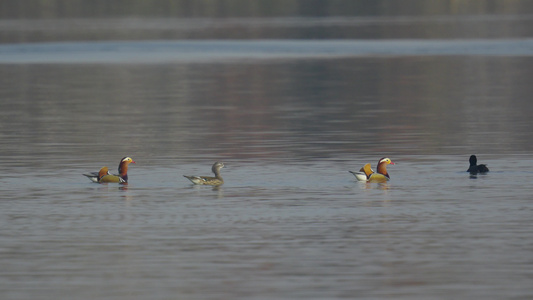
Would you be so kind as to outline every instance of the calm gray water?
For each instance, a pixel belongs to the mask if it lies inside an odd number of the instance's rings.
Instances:
[[[126,41],[103,32],[103,41],[76,42],[69,39],[79,28],[61,30],[64,20],[0,21],[0,32],[6,43],[0,46],[0,266],[0,299],[516,299],[533,299],[533,206],[530,183],[533,179],[533,107],[532,96],[533,40],[520,35],[525,31],[473,39],[426,39],[334,40],[320,40],[285,39],[233,40],[212,38],[196,41],[163,39],[166,21],[142,20],[118,29],[128,32],[139,27],[162,34],[155,40]],[[456,18],[391,18],[254,19],[254,32],[281,27],[295,33],[307,28],[385,28],[402,31],[394,38],[405,36],[413,24],[422,23],[434,30]],[[129,185],[94,184],[80,174],[108,166],[114,171],[123,156],[130,156],[138,163],[129,167]],[[387,167],[392,178],[388,184],[359,184],[349,172],[386,155],[397,164]],[[532,17],[513,15],[458,18],[465,28],[497,28],[500,22],[527,29]],[[209,175],[212,163],[218,160],[227,164],[222,171],[226,183],[218,188],[192,186],[183,174]],[[471,178],[466,172],[471,153],[492,170],[489,174]],[[40,33],[35,24],[50,24],[42,29],[56,38],[41,44],[21,43],[22,38]],[[98,32],[108,28],[85,19]]]

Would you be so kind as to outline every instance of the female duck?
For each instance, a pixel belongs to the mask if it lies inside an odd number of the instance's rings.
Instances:
[[[395,164],[388,158],[383,158],[378,161],[377,172],[375,174],[371,168],[370,164],[366,164],[359,172],[355,172],[349,171],[355,176],[358,181],[374,182],[378,183],[382,182],[386,182],[390,180],[390,176],[387,171],[386,166],[390,164],[393,165]]]
[[[193,183],[197,185],[207,185],[218,186],[223,184],[225,182],[220,174],[220,169],[224,167],[224,164],[221,162],[215,162],[212,167],[212,172],[214,173],[215,177],[202,176],[194,176],[182,175],[191,181]]]
[[[472,175],[477,175],[478,173],[483,174],[489,172],[489,170],[485,164],[483,164],[477,165],[477,158],[475,155],[471,155],[469,159],[469,161],[470,165],[468,170],[466,171],[468,172]]]
[[[128,173],[127,175],[128,167],[130,163],[136,163],[129,157],[123,157],[120,162],[118,169],[119,173],[118,175],[114,175],[108,172],[108,167],[101,168],[99,172],[94,172],[87,174],[82,174],[87,177],[92,181],[96,183],[128,183]]]

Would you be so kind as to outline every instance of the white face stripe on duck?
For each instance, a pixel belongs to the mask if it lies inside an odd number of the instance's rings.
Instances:
[[[132,158],[128,157],[125,157],[121,159],[121,163],[126,162],[131,162],[129,163],[133,162]]]
[[[391,162],[390,158],[384,157],[385,158],[381,158],[378,162],[378,165],[382,163],[392,164],[392,160]]]

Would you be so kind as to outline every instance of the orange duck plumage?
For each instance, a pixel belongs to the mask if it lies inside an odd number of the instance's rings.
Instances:
[[[390,180],[390,175],[388,174],[386,166],[390,164],[395,165],[390,159],[385,157],[378,161],[377,172],[375,172],[371,169],[371,165],[367,164],[362,167],[359,172],[348,171],[355,176],[358,181],[375,182],[379,183],[380,182],[386,182]]]
[[[129,157],[123,157],[120,162],[118,168],[119,174],[117,175],[112,174],[108,172],[108,167],[102,167],[99,172],[94,172],[87,174],[82,174],[87,177],[92,181],[96,183],[128,183],[128,174],[127,174],[129,163],[136,163]]]

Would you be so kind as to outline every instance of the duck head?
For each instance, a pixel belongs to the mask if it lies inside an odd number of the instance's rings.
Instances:
[[[212,167],[212,171],[214,174],[218,174],[221,168],[223,168],[225,166],[224,163],[220,162],[215,162]]]
[[[378,161],[377,172],[386,176],[386,177],[390,177],[387,171],[386,166],[390,164],[393,165],[394,165],[394,161],[393,163],[390,158],[384,157],[386,158],[382,158]]]
[[[476,166],[477,164],[477,157],[475,155],[471,155],[469,159],[470,166]]]
[[[128,165],[131,163],[135,163],[132,158],[128,157],[125,157],[121,159],[118,170],[120,175],[124,177],[125,176],[127,176]]]

